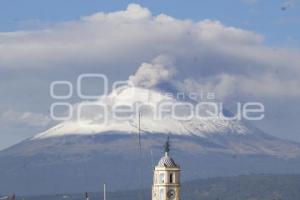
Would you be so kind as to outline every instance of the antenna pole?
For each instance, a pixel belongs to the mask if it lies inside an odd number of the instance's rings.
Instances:
[[[103,188],[103,196],[104,194],[103,199],[106,200],[106,185],[104,183]]]
[[[139,140],[139,148],[141,154],[141,127],[140,129],[141,121],[141,112],[139,112],[138,124],[138,128]]]
[[[138,131],[139,137],[138,135],[139,139],[138,137],[139,141],[139,145],[140,161],[141,161],[140,164],[140,186],[143,187],[143,178],[142,173],[143,175],[142,170],[142,152],[141,137],[141,113],[139,110],[138,123]],[[143,193],[142,189],[144,188],[141,188],[140,196],[140,200],[143,200]]]
[[[151,161],[152,168],[154,168],[153,154],[152,148],[151,150],[150,148]]]

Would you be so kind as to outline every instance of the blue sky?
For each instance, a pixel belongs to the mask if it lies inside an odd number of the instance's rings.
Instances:
[[[65,79],[73,82],[80,73],[106,73],[114,80],[125,80],[131,75],[145,62],[150,64],[164,53],[177,58],[174,63],[180,73],[179,82],[183,83],[183,79],[196,89],[200,86],[226,93],[226,102],[253,100],[262,101],[266,106],[266,119],[256,124],[265,131],[279,137],[300,142],[300,133],[298,129],[298,119],[300,96],[298,87],[299,83],[300,7],[298,0],[192,0],[188,2],[182,0],[172,1],[125,1],[115,0],[107,1],[85,0],[53,0],[49,1],[33,0],[0,0],[0,92],[1,96],[0,103],[0,149],[7,147],[44,130],[54,125],[48,118],[50,104],[53,103],[49,97],[49,86],[52,81]],[[113,30],[124,17],[112,12],[121,10],[127,15],[126,7],[131,3],[136,3],[141,6],[138,10],[138,20],[131,20],[133,27]],[[174,23],[166,23],[166,30],[159,28],[157,21],[165,23],[166,18],[154,18],[161,13],[176,19]],[[99,12],[109,13],[114,16],[110,19],[95,14]],[[187,37],[179,31],[196,33]],[[95,42],[99,37],[104,47]],[[198,30],[202,34],[199,41],[197,36]],[[206,37],[206,33],[213,34],[212,38]],[[179,28],[178,32],[172,30],[173,26]],[[199,42],[199,46],[194,46],[194,42]],[[193,20],[186,24],[185,19]],[[143,20],[143,24],[139,24],[139,20]],[[153,32],[145,31],[153,28]],[[95,54],[102,51],[103,55]],[[101,23],[101,19],[108,24]],[[137,27],[140,31],[134,32]],[[122,48],[117,47],[121,43]]]

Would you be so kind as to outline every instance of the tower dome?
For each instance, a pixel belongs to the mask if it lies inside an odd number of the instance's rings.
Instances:
[[[165,156],[162,157],[159,161],[157,165],[157,167],[170,167],[168,168],[178,167],[177,165],[171,157],[166,153]]]

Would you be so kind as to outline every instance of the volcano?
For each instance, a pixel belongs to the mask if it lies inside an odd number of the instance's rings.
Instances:
[[[171,155],[181,165],[183,182],[198,178],[257,173],[300,173],[300,144],[280,139],[265,133],[248,122],[244,122],[240,120],[230,120],[225,118],[201,119],[194,117],[184,120],[176,119],[169,114],[164,113],[161,119],[153,119],[153,105],[157,105],[163,102],[167,102],[172,105],[184,102],[166,94],[161,91],[135,87],[126,87],[101,97],[91,104],[87,102],[74,105],[74,112],[80,110],[80,119],[75,117],[64,121],[49,129],[0,152],[1,193],[36,194],[50,194],[92,191],[99,191],[104,183],[112,190],[123,190],[150,187],[153,167],[163,154],[162,146],[168,135],[171,140]],[[111,108],[122,107],[128,111],[129,106],[139,105],[144,104],[140,108],[140,136],[138,129],[139,120],[135,117],[125,120],[114,117]],[[106,105],[109,111],[104,113],[103,107],[92,107],[96,105]],[[186,102],[196,103],[188,99]],[[182,110],[181,115],[187,114]],[[141,142],[141,153],[139,148]]]

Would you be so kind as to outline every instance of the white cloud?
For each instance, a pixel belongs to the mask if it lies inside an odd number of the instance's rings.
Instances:
[[[179,20],[163,14],[154,17],[148,9],[135,4],[130,4],[126,10],[108,13],[96,13],[90,16],[86,16],[77,21],[68,22],[55,25],[43,30],[28,32],[24,31],[7,33],[0,33],[0,70],[12,70],[25,71],[26,69],[35,70],[48,69],[48,75],[57,74],[58,69],[63,73],[70,71],[74,72],[99,71],[115,76],[126,74],[132,74],[136,71],[137,63],[143,63],[131,80],[139,84],[150,86],[155,84],[159,81],[170,79],[176,70],[180,76],[175,77],[181,80],[192,79],[199,83],[205,81],[204,87],[214,88],[218,91],[222,84],[226,84],[222,93],[232,90],[233,80],[244,82],[234,87],[240,91],[246,91],[252,85],[261,84],[264,77],[268,77],[266,84],[274,84],[282,86],[278,90],[278,95],[288,88],[293,88],[300,83],[299,77],[300,73],[299,51],[280,48],[269,47],[263,44],[263,36],[250,31],[224,25],[218,21],[204,20],[197,22],[189,20]],[[166,57],[172,57],[174,66],[168,66],[168,64],[148,63],[159,55],[169,55]],[[270,87],[261,87],[258,95],[276,95],[276,92],[268,92]],[[221,83],[214,84],[220,78]],[[119,73],[115,73],[117,66]],[[281,72],[276,74],[277,70]]]
[[[225,100],[234,94],[241,97],[250,95],[257,98],[268,98],[293,97],[298,98],[300,97],[299,82],[296,80],[290,80],[280,81],[277,77],[270,74],[266,74],[260,75],[256,77],[235,76],[226,74],[222,74],[217,76],[211,77],[210,80],[204,80],[186,79],[181,83],[179,83],[179,87],[183,90],[189,92],[196,92],[200,93],[205,92],[214,92],[218,100]]]
[[[0,33],[0,69],[23,71],[27,69],[34,70],[48,69],[49,75],[56,74],[58,70],[64,73],[71,70],[80,72],[93,71],[99,71],[115,76],[119,74],[134,73],[139,63],[144,63],[136,75],[140,75],[142,71],[151,69],[151,73],[157,68],[162,68],[157,65],[153,68],[146,64],[154,58],[162,54],[174,58],[174,64],[182,80],[189,78],[208,81],[216,79],[224,74],[228,76],[242,76],[244,80],[255,81],[266,76],[271,77],[275,71],[280,70],[279,79],[283,85],[298,81],[300,70],[299,51],[269,47],[263,44],[263,36],[250,31],[224,25],[218,21],[204,20],[197,22],[189,20],[179,20],[163,14],[154,17],[148,9],[132,3],[126,10],[108,13],[96,13],[90,16],[83,17],[78,21],[69,22],[58,24],[43,30],[27,32]],[[160,78],[169,78],[167,74],[162,73]],[[153,73],[148,79],[157,78]],[[117,66],[119,73],[115,73]],[[148,84],[153,84],[150,79]]]
[[[29,112],[19,112],[11,110],[10,110],[3,112],[0,116],[0,118],[1,122],[5,124],[18,125],[23,125],[33,127],[45,127],[51,123],[51,119],[49,117],[42,114]]]
[[[18,82],[21,86],[25,85],[23,81],[30,80],[31,85],[36,84],[33,80],[37,79],[41,81],[62,79],[75,80],[80,73],[106,73],[111,81],[118,80],[127,80],[128,76],[132,75],[130,79],[136,84],[151,87],[164,81],[170,81],[186,91],[200,91],[205,90],[216,92],[217,97],[224,99],[230,98],[231,93],[240,97],[251,95],[261,99],[266,98],[273,99],[285,97],[286,101],[290,98],[300,98],[298,87],[300,83],[300,49],[278,48],[264,44],[264,36],[251,31],[225,25],[219,21],[205,20],[198,21],[182,20],[163,14],[155,16],[147,9],[135,4],[130,4],[126,10],[107,13],[100,12],[89,16],[83,16],[79,20],[51,25],[42,30],[20,31],[5,33],[0,33],[0,83],[8,85],[10,81]],[[49,99],[48,88],[43,88],[34,91]],[[6,87],[0,88],[0,94],[5,90],[7,97],[10,89]],[[21,92],[31,94],[31,88],[24,87]],[[20,103],[18,99],[12,98],[16,103]],[[14,77],[8,80],[7,75]],[[26,98],[36,98],[31,96]]]
[[[233,76],[230,76],[226,74],[223,74],[210,78],[210,80],[203,81],[192,79],[186,79],[181,83],[178,84],[179,88],[180,88],[184,91],[189,92],[195,92],[200,94],[203,93],[210,93],[212,92],[216,94],[217,101],[218,100],[223,100],[227,98],[229,96],[235,91],[237,82]]]
[[[144,8],[137,4],[129,4],[126,10],[124,11],[119,11],[111,13],[108,13],[108,14],[100,12],[89,16],[82,17],[83,20],[90,21],[95,21],[112,20],[116,20],[120,19],[122,21],[127,19],[130,20],[135,20],[146,19],[150,17],[151,17],[151,12],[146,8]]]

